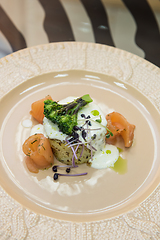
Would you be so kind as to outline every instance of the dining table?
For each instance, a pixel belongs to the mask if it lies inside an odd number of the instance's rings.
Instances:
[[[160,152],[159,148],[160,132],[160,12],[160,0],[154,0],[13,0],[0,0],[0,108],[2,112],[0,119],[1,132],[0,145],[0,240],[111,240],[137,240],[160,239]],[[88,90],[102,102],[111,96],[110,108],[115,108],[119,101],[119,109],[135,122],[135,142],[132,149],[127,150],[128,158],[128,174],[118,174],[111,170],[106,173],[103,169],[99,175],[96,170],[91,170],[86,178],[82,176],[76,180],[69,180],[52,185],[48,176],[45,183],[43,178],[44,170],[40,177],[30,176],[26,169],[23,174],[22,151],[20,144],[26,133],[18,122],[22,120],[27,107],[27,103],[39,97],[41,92],[51,92],[51,87],[56,98],[60,93],[65,96],[74,88],[74,94]],[[80,199],[87,203],[81,206]],[[18,153],[21,157],[16,157],[15,148]],[[106,183],[108,192],[104,192]],[[108,184],[107,179],[114,180]],[[39,199],[42,194],[42,203]],[[18,113],[18,105],[21,109]],[[66,204],[62,204],[66,198]],[[117,193],[113,192],[115,187]],[[6,110],[4,104],[6,100]]]

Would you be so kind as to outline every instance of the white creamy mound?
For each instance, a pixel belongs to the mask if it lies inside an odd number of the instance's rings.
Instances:
[[[93,155],[92,160],[90,160],[92,168],[100,169],[107,168],[113,166],[116,161],[117,161],[119,156],[119,152],[117,148],[115,146],[111,145],[105,143],[106,133],[106,128],[107,122],[104,114],[98,105],[93,102],[91,102],[85,106],[78,112],[77,121],[79,127],[83,127],[87,133],[86,138],[86,142],[82,136],[82,131],[78,130],[77,132],[79,135],[79,140],[85,144],[90,149],[92,149],[92,153]],[[31,135],[37,133],[42,133],[46,136],[51,139],[57,139],[61,141],[62,141],[66,139],[67,135],[59,131],[59,129],[57,125],[53,123],[45,117],[44,117],[43,121],[43,125],[39,124],[33,127],[31,131]],[[59,101],[59,104],[67,104],[77,98],[75,97],[69,97]],[[86,120],[83,116],[88,117],[90,124],[85,124]]]

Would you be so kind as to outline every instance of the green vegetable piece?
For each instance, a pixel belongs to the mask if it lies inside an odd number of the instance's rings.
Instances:
[[[108,137],[113,136],[113,134],[106,126],[106,129],[108,133],[106,134],[106,138],[110,138]]]
[[[89,94],[85,94],[87,95],[83,95],[81,98],[87,103],[89,103],[93,101],[90,97]]]
[[[95,121],[99,123],[103,122],[102,121],[102,118],[100,114],[100,119],[96,119]]]
[[[87,104],[93,101],[90,97],[89,94],[86,94],[79,98],[78,98],[71,102],[67,104],[62,105],[52,100],[45,100],[44,103],[44,114],[46,118],[50,120],[54,123],[58,125],[59,129],[64,133],[68,135],[72,135],[74,126],[78,125],[77,124],[77,114],[80,109]]]

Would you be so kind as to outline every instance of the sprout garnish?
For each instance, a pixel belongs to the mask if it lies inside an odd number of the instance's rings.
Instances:
[[[87,175],[87,172],[83,173],[75,174],[67,174],[55,173],[53,177],[54,180],[57,180],[58,178],[58,176],[73,176],[71,177],[80,176]]]

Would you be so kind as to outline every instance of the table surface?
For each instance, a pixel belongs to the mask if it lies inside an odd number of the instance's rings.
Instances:
[[[125,50],[144,58],[159,67],[160,65],[160,0],[85,0],[13,0],[0,0],[0,58],[24,48],[51,42],[71,41],[88,42],[94,42],[104,44]]]

